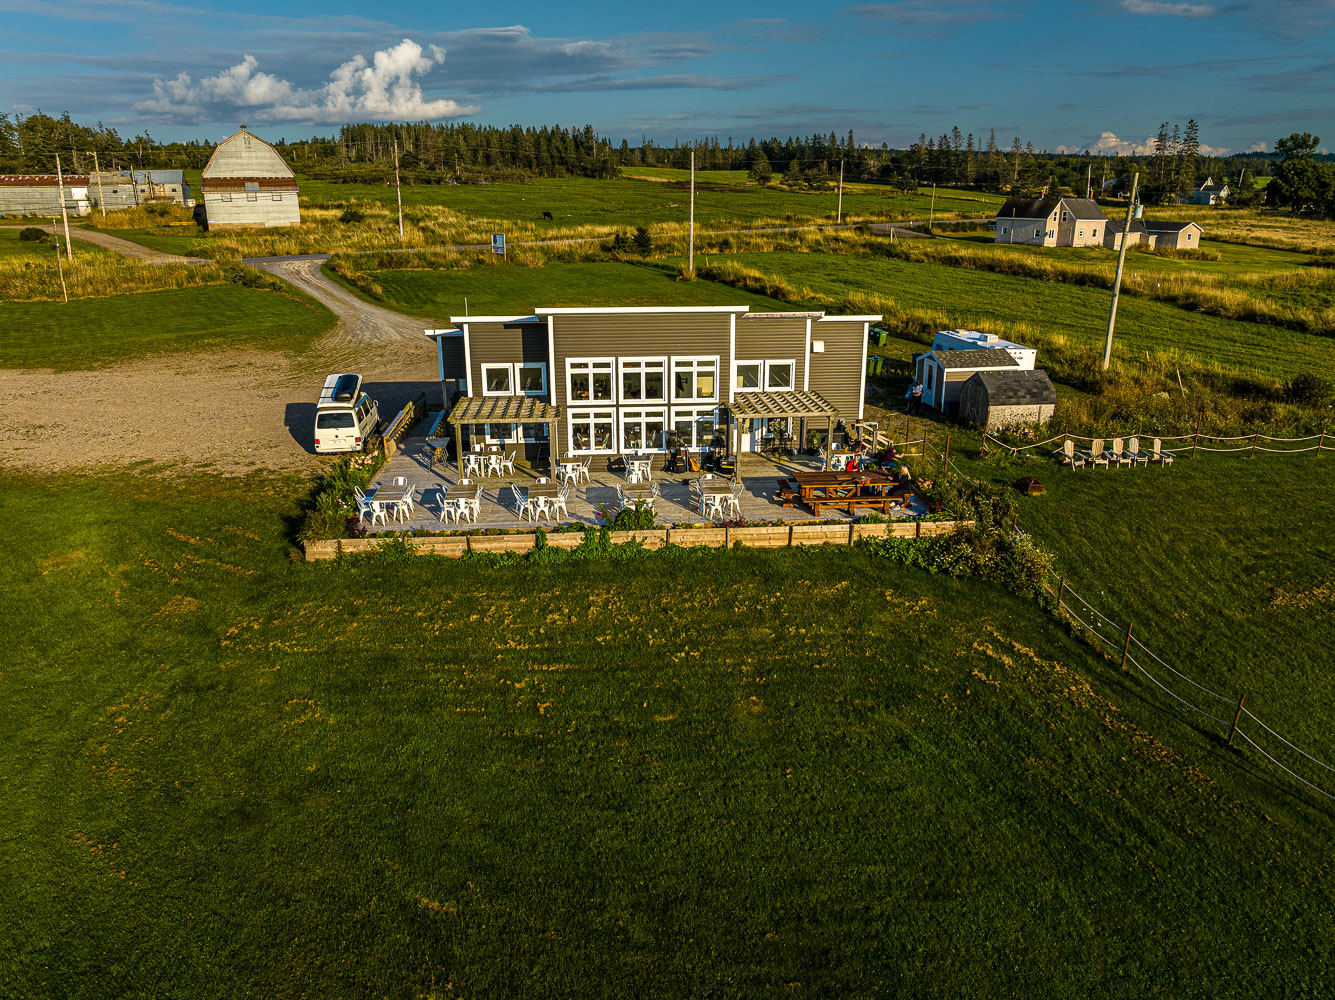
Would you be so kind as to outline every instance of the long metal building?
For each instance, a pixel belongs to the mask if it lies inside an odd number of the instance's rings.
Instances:
[[[253,135],[243,125],[240,131],[218,144],[202,174],[202,191],[205,218],[209,228],[280,227],[300,225],[298,187],[293,173],[273,146]]]

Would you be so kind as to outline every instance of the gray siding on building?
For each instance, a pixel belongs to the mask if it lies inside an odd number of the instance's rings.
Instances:
[[[547,362],[547,330],[545,322],[531,323],[467,323],[467,336],[471,367],[469,371],[469,395],[483,396],[482,364],[513,364],[523,362]],[[548,365],[548,385],[551,386],[551,369]]]
[[[737,318],[735,358],[750,361],[769,361],[796,360],[795,388],[801,389],[806,375],[807,361],[806,335],[808,319],[803,317],[775,319],[759,318],[743,314]],[[729,368],[728,379],[730,385],[734,374]]]
[[[720,360],[718,393],[720,406],[726,404],[732,361],[730,350],[731,313],[709,313],[678,315],[632,314],[622,315],[556,315],[551,317],[555,355],[550,370],[554,404],[563,407],[567,406],[566,363],[568,358],[717,356]],[[670,399],[667,404],[638,404],[643,405],[673,405]],[[671,379],[669,371],[669,397]]]
[[[812,322],[812,341],[824,341],[825,349],[823,353],[810,355],[810,373],[808,389],[819,394],[838,409],[840,419],[846,422],[862,419],[863,413],[862,381],[866,363],[866,324],[860,321],[840,322],[836,320],[822,320]]]

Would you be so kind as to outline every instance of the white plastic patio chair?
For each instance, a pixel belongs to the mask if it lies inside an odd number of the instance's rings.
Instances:
[[[517,455],[517,450],[509,450],[501,459],[501,467],[506,475],[514,475],[514,466]]]
[[[585,457],[580,464],[580,480],[586,483],[591,482],[591,457]]]
[[[485,456],[479,453],[470,453],[463,455],[463,471],[466,476],[480,476],[485,475]]]
[[[569,515],[567,503],[571,488],[568,483],[555,498],[551,498],[551,509],[553,517],[563,516],[568,517]]]
[[[387,524],[383,510],[373,504],[361,488],[354,486],[353,490],[358,509],[358,516],[359,522],[369,514],[373,526],[378,516],[382,523]]]

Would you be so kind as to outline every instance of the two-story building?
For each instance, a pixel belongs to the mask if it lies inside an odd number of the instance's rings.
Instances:
[[[790,433],[805,434],[807,426],[826,433],[838,420],[850,424],[863,418],[868,327],[881,316],[832,316],[819,312],[752,313],[747,306],[538,308],[533,314],[450,317],[451,327],[424,332],[436,342],[442,397],[460,449],[464,439],[521,445],[529,462],[562,454],[610,456],[632,452],[665,452],[671,447],[757,451],[764,435],[781,423]]]
[[[995,242],[1064,247],[1099,246],[1103,244],[1107,217],[1092,199],[1050,196],[1036,199],[1019,197],[1009,198],[995,217]]]

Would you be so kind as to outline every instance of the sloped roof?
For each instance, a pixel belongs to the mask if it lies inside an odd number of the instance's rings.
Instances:
[[[986,390],[988,406],[1029,405],[1051,405],[1056,403],[1056,393],[1046,371],[1042,369],[1031,370],[978,372],[969,379],[966,386],[977,381]]]
[[[1013,367],[1018,369],[1019,363],[1007,350],[996,348],[983,349],[934,351],[930,354],[944,369],[964,369]]]
[[[997,213],[997,218],[1043,219],[1048,217],[1061,206],[1076,220],[1104,220],[1106,216],[1093,199],[1049,196],[1039,199],[1016,197],[1009,198]]]
[[[1155,221],[1143,220],[1143,225],[1146,231],[1151,232],[1179,232],[1193,226],[1199,230],[1203,228],[1194,222],[1181,222]]]
[[[294,174],[274,147],[251,133],[243,126],[240,131],[219,142],[202,172],[204,182],[223,178],[252,180],[256,177],[293,179]]]
[[[1126,224],[1125,220],[1110,219],[1106,221],[1108,233],[1119,234],[1123,232]],[[1132,218],[1130,226],[1130,231],[1134,233],[1142,233],[1147,232],[1146,225],[1143,220]]]

